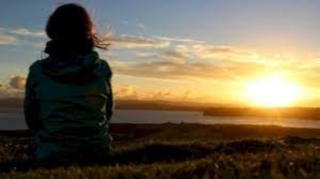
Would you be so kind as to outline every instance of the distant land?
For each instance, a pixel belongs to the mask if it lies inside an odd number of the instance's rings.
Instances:
[[[133,100],[116,100],[115,103],[115,108],[118,109],[131,109],[152,110],[172,110],[193,111],[201,111],[201,112],[210,107],[227,107],[232,106],[227,104],[211,103],[206,103],[184,102],[163,101],[159,101]],[[22,108],[23,106],[23,99],[19,98],[3,98],[1,99],[0,100],[0,108]]]
[[[287,118],[294,118],[301,119],[316,120],[320,120],[320,108],[316,107],[310,108],[312,107],[273,107],[263,108],[235,107],[212,107],[205,110],[204,111],[204,115],[210,116],[241,117],[254,117]]]

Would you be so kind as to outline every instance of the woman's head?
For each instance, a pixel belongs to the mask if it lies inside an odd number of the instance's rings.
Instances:
[[[94,26],[89,14],[84,7],[77,4],[66,4],[57,8],[49,18],[46,27],[46,32],[47,36],[52,40],[47,43],[47,46],[45,52],[52,56],[75,56],[85,54],[93,50],[94,47],[106,49],[108,45],[105,40],[101,39],[95,34],[94,30]]]

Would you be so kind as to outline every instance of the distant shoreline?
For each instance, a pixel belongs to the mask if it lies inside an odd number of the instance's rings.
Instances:
[[[230,107],[224,107],[204,108],[182,107],[177,106],[171,107],[173,106],[166,106],[154,105],[148,106],[146,105],[142,106],[138,106],[127,105],[123,106],[118,106],[115,110],[135,110],[158,111],[174,111],[193,112],[197,112],[201,113],[205,116],[222,117],[234,118],[245,117],[270,118],[286,118],[290,119],[313,120],[320,120],[320,108],[301,108],[297,107],[279,108],[252,108]],[[23,108],[18,106],[14,107],[0,107],[0,113],[23,113]]]
[[[320,107],[275,107],[271,108],[253,107],[234,107],[230,105],[224,104],[212,104],[181,102],[159,101],[151,101],[129,100],[117,100],[116,103],[115,109],[122,110],[146,110],[169,111],[183,111],[198,112],[203,113],[204,116],[229,117],[250,117],[273,118],[292,118],[299,119],[316,120],[320,120]],[[23,112],[23,99],[17,98],[9,98],[5,99],[0,99],[0,113]]]
[[[231,117],[251,117],[272,118],[291,118],[307,120],[320,120],[320,108],[316,108],[296,107],[289,107],[267,108],[252,108],[220,107],[217,107],[213,108],[209,108],[205,110],[204,110],[203,114],[206,116],[210,116]]]

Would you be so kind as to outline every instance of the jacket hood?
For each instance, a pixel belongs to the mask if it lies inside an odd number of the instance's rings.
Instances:
[[[85,82],[89,80],[91,80],[96,77],[95,70],[99,65],[100,59],[99,61],[99,56],[97,52],[90,52],[89,54],[82,56],[75,57],[71,58],[57,58],[49,57],[43,60],[42,63],[42,67],[44,74],[52,78],[61,82]]]

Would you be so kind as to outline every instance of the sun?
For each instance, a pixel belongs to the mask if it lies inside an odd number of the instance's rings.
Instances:
[[[280,75],[272,75],[257,80],[248,84],[245,91],[245,95],[251,104],[261,106],[274,107],[289,106],[296,100],[300,97],[301,93],[300,87],[297,85],[290,82]]]

